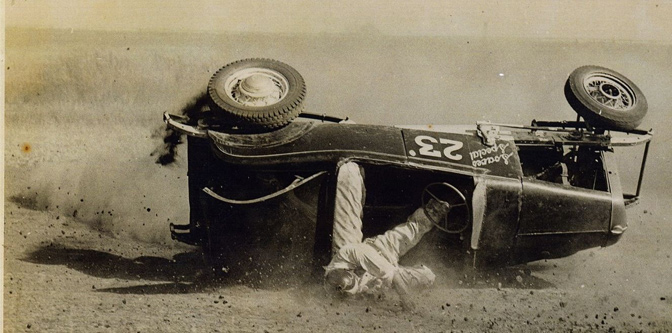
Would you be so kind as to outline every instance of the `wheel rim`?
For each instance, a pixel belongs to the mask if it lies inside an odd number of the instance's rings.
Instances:
[[[633,109],[636,101],[634,93],[628,85],[619,79],[611,75],[604,73],[596,73],[586,77],[583,82],[584,89],[593,100],[601,105],[617,110],[626,111]]]
[[[287,79],[279,72],[265,68],[258,68],[257,67],[244,69],[235,72],[226,79],[223,86],[226,95],[232,100],[238,104],[247,107],[260,107],[272,105],[278,103],[286,97],[289,90],[289,84]]]

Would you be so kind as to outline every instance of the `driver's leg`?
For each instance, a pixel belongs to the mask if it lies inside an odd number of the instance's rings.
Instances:
[[[387,258],[390,262],[397,263],[400,257],[405,254],[418,243],[425,234],[432,229],[433,224],[426,216],[422,208],[418,208],[414,213],[410,215],[405,223],[400,224],[381,235],[365,239],[365,242],[370,244],[381,252],[382,255]]]
[[[362,229],[362,217],[365,192],[363,177],[359,165],[353,162],[347,162],[340,167],[338,171],[335,201],[334,221],[332,233],[332,254],[337,253],[339,249],[345,245],[355,243],[361,243],[363,238]]]

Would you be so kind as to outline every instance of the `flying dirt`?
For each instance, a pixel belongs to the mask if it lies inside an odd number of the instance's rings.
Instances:
[[[155,136],[162,138],[162,143],[153,151],[152,156],[156,156],[156,163],[163,165],[168,165],[176,162],[177,146],[183,143],[184,135],[167,126],[161,128]],[[197,115],[207,106],[207,101],[206,94],[203,93],[195,97],[177,113],[188,118],[197,119]]]

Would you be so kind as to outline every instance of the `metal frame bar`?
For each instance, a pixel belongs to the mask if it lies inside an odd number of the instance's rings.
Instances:
[[[643,181],[643,177],[646,164],[646,161],[648,157],[648,153],[650,144],[651,141],[646,142],[646,143],[644,151],[643,156],[638,182],[636,193],[636,197],[639,197],[642,183]]]

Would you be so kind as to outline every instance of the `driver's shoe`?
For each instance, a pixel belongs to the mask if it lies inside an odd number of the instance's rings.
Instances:
[[[450,210],[450,204],[444,201],[438,200],[431,198],[427,203],[424,208],[426,213],[432,220],[437,221],[444,220]]]

